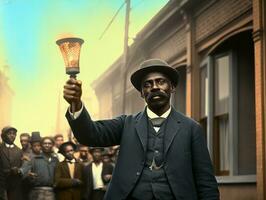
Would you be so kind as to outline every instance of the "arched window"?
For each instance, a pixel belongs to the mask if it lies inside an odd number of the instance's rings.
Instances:
[[[234,176],[242,177],[241,179],[255,180],[256,168],[256,142],[255,119],[255,92],[254,69],[253,43],[252,39],[251,32],[245,32],[231,38],[224,42],[218,47],[202,62],[200,72],[200,101],[200,121],[207,133],[206,137],[210,153],[214,163],[216,176],[227,177],[234,177],[234,180],[239,180]]]

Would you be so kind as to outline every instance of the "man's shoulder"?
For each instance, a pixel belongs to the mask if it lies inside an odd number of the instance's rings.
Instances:
[[[32,161],[35,160],[39,160],[44,159],[44,155],[42,154],[38,154],[40,155],[35,155],[32,157]]]
[[[179,121],[187,124],[196,126],[200,126],[199,122],[198,122],[194,119],[190,117],[189,117],[182,113],[178,111],[174,110],[173,110],[175,118]]]
[[[124,115],[124,118],[129,119],[137,119],[141,118],[144,113],[145,115],[145,111],[138,111],[140,112],[132,113],[134,114]]]
[[[94,162],[91,162],[91,163],[85,166],[84,167],[84,171],[88,173],[92,167],[92,163]]]
[[[75,164],[79,167],[85,168],[84,167],[86,166],[84,164],[78,161],[76,161]]]
[[[63,165],[67,164],[67,161],[64,159],[63,161],[59,161],[58,164],[59,165]]]
[[[14,147],[16,151],[23,153],[22,149],[20,148],[15,144],[14,143]]]

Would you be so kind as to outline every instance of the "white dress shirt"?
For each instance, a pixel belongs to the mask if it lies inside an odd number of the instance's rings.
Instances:
[[[104,184],[102,180],[102,170],[103,164],[101,161],[101,163],[97,165],[94,163],[92,163],[92,167],[93,183],[93,189],[96,190],[94,189],[99,189],[104,187]]]
[[[166,119],[169,115],[171,111],[171,105],[170,108],[164,113],[160,116],[159,116],[153,112],[147,107],[146,112],[147,110],[147,116],[151,119],[161,117]],[[158,132],[160,128],[161,127],[154,127],[155,131]]]

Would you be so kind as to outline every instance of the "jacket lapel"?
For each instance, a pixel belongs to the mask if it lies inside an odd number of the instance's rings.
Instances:
[[[4,141],[1,145],[1,148],[4,156],[5,156],[9,163],[10,163],[10,155],[8,153],[8,148],[5,146]]]
[[[172,106],[172,109],[167,121],[165,132],[164,139],[164,155],[166,155],[169,149],[169,148],[177,134],[178,134],[180,127],[181,121],[178,116],[177,111],[176,112]]]
[[[80,177],[80,173],[81,169],[80,171],[80,166],[78,162],[76,161],[74,165],[74,178],[79,178]]]
[[[136,124],[136,131],[139,138],[141,142],[144,152],[146,152],[147,145],[148,133],[147,120],[146,109],[142,112],[141,112],[137,119]]]
[[[67,176],[70,178],[71,178],[69,169],[68,165],[66,161],[63,161],[62,163],[62,167],[64,172],[66,175]]]

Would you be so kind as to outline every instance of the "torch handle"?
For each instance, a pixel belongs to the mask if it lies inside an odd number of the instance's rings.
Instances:
[[[71,105],[71,111],[74,117],[75,111],[75,102],[72,102]],[[72,78],[76,79],[76,74],[72,74],[71,73],[70,78]]]

